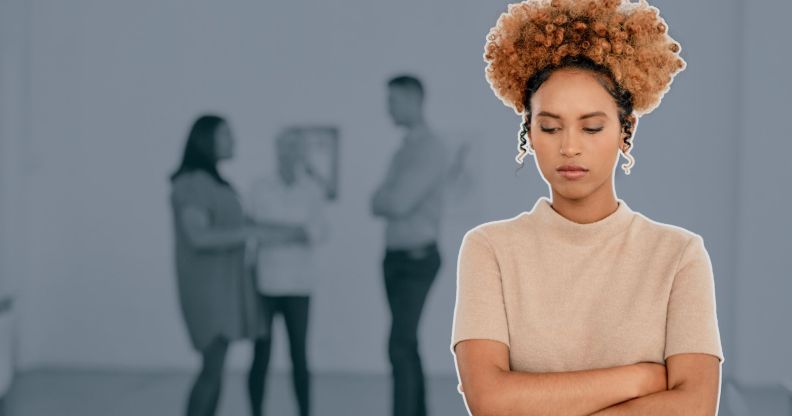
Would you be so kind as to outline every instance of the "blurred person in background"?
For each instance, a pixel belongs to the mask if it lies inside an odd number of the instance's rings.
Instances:
[[[189,394],[186,412],[188,416],[203,416],[215,414],[221,391],[222,375],[227,348],[231,340],[255,337],[263,332],[257,320],[260,315],[260,306],[256,300],[253,277],[245,273],[244,256],[246,243],[251,240],[264,242],[285,241],[305,241],[306,231],[300,226],[279,226],[254,224],[246,220],[237,192],[219,173],[217,167],[218,162],[232,158],[234,143],[228,123],[218,115],[202,115],[192,125],[179,167],[171,176],[172,189],[170,197],[175,235],[175,254],[179,302],[193,348],[202,355],[202,366]]]
[[[425,300],[441,266],[441,257],[437,246],[443,201],[443,184],[447,174],[449,162],[444,144],[426,123],[423,113],[424,89],[420,79],[410,75],[401,75],[388,80],[388,110],[394,124],[407,130],[403,141],[390,163],[385,178],[372,197],[370,203],[371,213],[386,220],[385,253],[382,263],[386,291],[392,319],[388,343],[388,354],[392,369],[393,384],[392,411],[394,416],[426,416],[426,390],[417,337],[419,322]]]
[[[264,309],[263,317],[266,335],[256,340],[254,348],[254,357],[248,380],[253,416],[261,415],[271,348],[273,319],[277,313],[281,315],[288,334],[292,367],[292,380],[300,416],[310,415],[310,375],[307,357],[307,342],[310,296],[315,286],[315,279],[319,276],[314,257],[315,246],[327,240],[327,225],[323,215],[323,207],[330,183],[312,166],[306,153],[306,141],[299,128],[286,128],[276,139],[277,161],[277,172],[257,179],[251,188],[248,211],[255,221],[286,224],[305,228],[308,233],[308,240],[259,246],[256,252],[255,272],[259,297]]]

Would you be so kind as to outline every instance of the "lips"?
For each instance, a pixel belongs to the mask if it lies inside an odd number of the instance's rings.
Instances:
[[[573,171],[571,172],[578,171],[582,171],[584,172],[589,170],[579,165],[564,165],[560,167],[557,170],[561,172],[566,171]]]
[[[563,177],[569,180],[576,180],[581,178],[587,175],[588,170],[582,166],[575,164],[566,164],[568,165],[563,165],[557,168],[558,173]]]

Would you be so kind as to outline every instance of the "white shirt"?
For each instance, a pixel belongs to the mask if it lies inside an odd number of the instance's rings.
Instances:
[[[305,227],[309,238],[308,243],[269,244],[258,247],[256,267],[258,288],[260,292],[270,295],[310,295],[314,287],[314,281],[318,273],[315,263],[315,246],[327,240],[328,227],[322,215],[322,205],[324,201],[324,192],[321,186],[302,169],[297,169],[295,181],[289,185],[284,182],[278,173],[260,178],[253,183],[248,200],[248,213],[255,221],[272,222],[290,225],[300,225]]]

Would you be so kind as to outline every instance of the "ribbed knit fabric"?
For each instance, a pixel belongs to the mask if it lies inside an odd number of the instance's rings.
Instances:
[[[700,235],[676,226],[655,222],[634,211],[620,198],[616,210],[601,220],[586,224],[575,223],[556,212],[547,197],[540,197],[530,212],[523,212],[513,218],[481,224],[466,233],[461,244],[457,265],[457,295],[452,332],[452,352],[458,342],[467,339],[488,339],[501,342],[509,346],[511,369],[516,371],[555,372],[612,367],[646,361],[662,363],[672,354],[694,352],[711,354],[723,360],[715,303],[714,278],[710,259]]]

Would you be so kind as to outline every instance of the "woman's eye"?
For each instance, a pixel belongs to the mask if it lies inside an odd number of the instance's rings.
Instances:
[[[588,133],[591,134],[595,134],[603,130],[602,126],[599,128],[584,128],[583,130]],[[559,128],[540,127],[542,131],[543,132],[552,134],[556,132]]]

